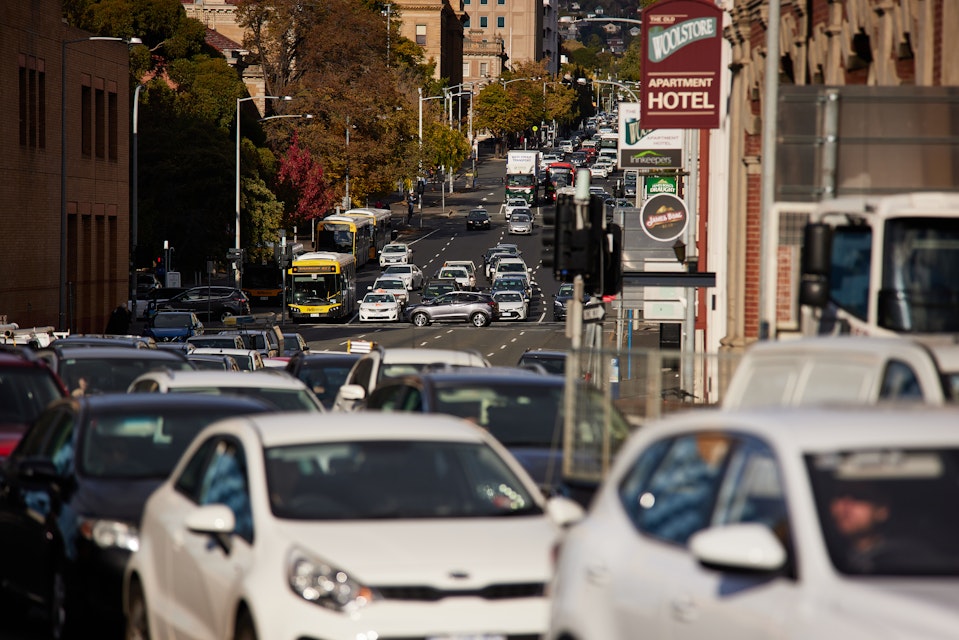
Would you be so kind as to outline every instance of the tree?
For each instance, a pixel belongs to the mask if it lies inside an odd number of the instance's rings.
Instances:
[[[277,184],[282,188],[281,192],[290,212],[285,222],[285,226],[289,226],[308,223],[314,219],[322,217],[325,212],[329,210],[333,202],[333,195],[325,180],[322,167],[316,162],[312,154],[300,144],[298,132],[294,131],[290,145],[281,158]]]

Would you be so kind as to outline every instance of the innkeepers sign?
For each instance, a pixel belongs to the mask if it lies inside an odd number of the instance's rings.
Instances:
[[[680,129],[711,129],[719,127],[720,84],[722,40],[722,10],[713,3],[702,0],[664,0],[644,9],[642,30],[643,44],[641,121],[643,129],[675,128]]]

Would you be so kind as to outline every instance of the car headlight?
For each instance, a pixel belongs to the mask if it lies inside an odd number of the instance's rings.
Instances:
[[[373,591],[354,580],[344,571],[311,556],[301,550],[294,548],[290,553],[288,561],[288,578],[290,586],[295,593],[306,600],[335,611],[350,612],[367,605],[376,598]]]
[[[99,547],[104,549],[115,548],[136,552],[139,547],[139,535],[138,528],[132,524],[121,521],[102,519],[80,518],[79,533],[85,538],[92,541]]]
[[[299,307],[297,306],[291,306],[290,308],[291,312],[296,313],[300,313],[301,311]]]

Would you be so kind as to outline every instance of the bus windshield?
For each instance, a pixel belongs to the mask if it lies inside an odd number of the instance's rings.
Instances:
[[[324,304],[336,298],[339,291],[338,274],[310,274],[308,275],[294,275],[292,284],[293,296],[293,303],[305,305],[310,304]]]
[[[334,223],[324,223],[321,229],[317,230],[317,249],[322,250],[333,251],[341,253],[353,253],[354,235],[348,224]]]
[[[913,217],[888,220],[885,229],[881,288],[879,292],[879,325],[892,331],[922,333],[959,332],[959,220],[953,218]]]

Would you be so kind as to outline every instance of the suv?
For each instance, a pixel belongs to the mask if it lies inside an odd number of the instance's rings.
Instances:
[[[250,315],[250,306],[248,297],[242,290],[231,287],[213,286],[201,286],[192,288],[156,306],[157,310],[168,310],[191,311],[210,320],[215,319],[224,320],[229,316]]]
[[[467,230],[480,229],[491,229],[491,221],[490,216],[486,209],[480,208],[469,210],[466,221],[466,226]]]
[[[425,285],[421,291],[421,302],[427,302],[439,296],[449,292],[462,290],[462,288],[455,279],[450,278],[448,279],[434,279]]]
[[[499,318],[498,304],[491,294],[478,292],[464,291],[458,291],[441,295],[428,302],[410,305],[407,310],[407,315],[411,323],[418,327],[426,326],[437,321],[466,321],[477,327],[483,327],[488,325]]]

